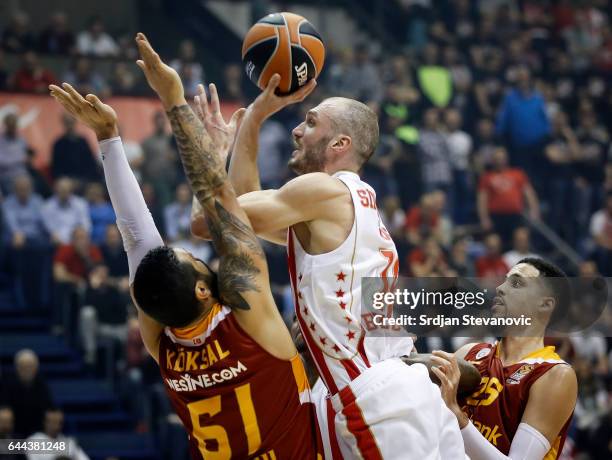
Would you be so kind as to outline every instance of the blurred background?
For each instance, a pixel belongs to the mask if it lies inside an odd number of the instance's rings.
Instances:
[[[353,97],[367,103],[380,114],[381,143],[362,175],[377,190],[379,210],[398,247],[401,275],[499,277],[523,257],[534,254],[552,259],[573,276],[612,276],[612,30],[610,26],[612,2],[605,0],[424,0],[271,2],[267,1],[123,0],[88,2],[73,0],[3,0],[0,4],[0,208],[0,438],[26,437],[36,432],[71,436],[73,458],[186,459],[186,433],[169,407],[156,365],[145,353],[128,293],[127,262],[104,183],[94,136],[64,113],[47,94],[47,84],[67,81],[83,93],[94,92],[118,110],[126,153],[165,242],[182,247],[215,266],[212,246],[189,235],[191,197],[164,114],[135,64],[134,33],[144,31],[165,60],[179,71],[190,97],[199,83],[216,82],[226,113],[249,103],[259,92],[245,76],[240,60],[241,39],[252,23],[271,11],[292,11],[307,17],[326,40],[327,57],[317,90],[302,106],[291,107],[265,123],[260,138],[260,169],[263,187],[279,187],[291,176],[285,164],[291,152],[291,130],[303,119],[305,111],[329,95]],[[560,354],[573,365],[579,377],[579,400],[562,457],[568,459],[612,459],[612,339],[596,332],[556,341]],[[287,322],[293,317],[284,248],[266,244],[274,293]],[[420,351],[439,346],[452,351],[462,343],[428,340],[418,344]]]

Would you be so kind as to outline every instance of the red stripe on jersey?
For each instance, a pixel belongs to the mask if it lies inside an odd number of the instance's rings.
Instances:
[[[374,436],[366,422],[360,409],[356,402],[356,398],[350,387],[346,386],[340,393],[340,399],[343,406],[342,413],[346,416],[347,427],[350,432],[356,439],[357,445],[362,457],[369,460],[383,460],[382,455],[378,447]]]
[[[356,379],[360,374],[360,372],[355,362],[349,359],[342,359],[344,360],[340,360],[340,362],[345,369],[351,381]]]
[[[365,335],[365,331],[362,326],[361,331],[361,336],[358,345],[358,351],[363,360],[365,364],[368,368],[371,367],[365,351],[364,343]]]
[[[326,412],[328,428],[328,432],[331,450],[332,456],[332,460],[340,460],[343,458],[337,441],[335,426],[335,413],[332,406],[331,399],[328,398],[326,401]]]
[[[297,282],[297,271],[295,257],[295,252],[293,238],[293,232],[289,228],[288,235],[288,262],[290,279],[293,289],[295,310],[302,334],[307,344],[320,375],[332,395],[335,395],[338,391],[336,384],[326,364],[322,351],[319,349],[311,335],[308,327],[301,315],[299,304]]]

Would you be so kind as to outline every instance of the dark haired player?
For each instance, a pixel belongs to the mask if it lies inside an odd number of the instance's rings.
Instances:
[[[495,316],[513,318],[524,314],[532,319],[532,325],[511,332],[493,345],[488,343],[468,344],[459,349],[454,355],[442,352],[434,352],[439,368],[432,369],[442,382],[442,392],[447,404],[456,416],[461,429],[467,454],[473,459],[550,460],[560,456],[577,398],[577,380],[574,370],[555,353],[554,347],[544,345],[544,336],[548,325],[563,317],[569,297],[569,283],[564,273],[553,264],[537,258],[524,258],[509,271],[503,284],[498,287],[492,309]],[[457,403],[458,362],[460,358],[475,364],[481,375],[481,384],[476,392]]]
[[[181,82],[176,72],[162,62],[143,35],[139,34],[136,39],[143,60],[138,62],[151,86],[158,94],[170,119],[187,177],[200,204],[206,210],[214,244],[220,259],[220,268],[216,274],[203,262],[186,251],[164,246],[125,157],[118,133],[116,113],[92,94],[83,99],[70,85],[51,86],[51,94],[71,113],[94,130],[100,142],[106,181],[128,255],[133,297],[139,308],[139,319],[142,337],[149,352],[159,364],[166,389],[175,410],[189,433],[191,454],[194,459],[317,459],[319,440],[305,370],[275,304],[270,290],[265,256],[244,213],[239,206],[225,172],[222,152],[232,142],[240,111],[226,127],[220,114],[214,114],[226,129],[207,130],[186,103]]]

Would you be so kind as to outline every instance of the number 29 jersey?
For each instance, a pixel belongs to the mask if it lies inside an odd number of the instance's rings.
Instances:
[[[189,434],[190,451],[193,460],[250,459],[262,460],[289,459],[316,459],[320,446],[313,405],[310,401],[310,392],[305,371],[299,355],[288,361],[276,358],[259,346],[240,326],[229,308],[217,304],[202,322],[191,328],[179,329],[165,328],[160,340],[159,365],[165,388],[174,409]]]
[[[458,402],[481,434],[503,454],[508,455],[512,441],[520,423],[528,401],[531,386],[540,377],[556,365],[568,365],[555,351],[554,347],[548,346],[529,354],[518,362],[504,367],[500,355],[501,342],[495,344],[481,343],[471,348],[465,356],[465,360],[475,365],[481,374],[480,386],[470,397]],[[565,441],[571,417],[570,416],[555,440],[544,460],[551,460],[559,457]]]

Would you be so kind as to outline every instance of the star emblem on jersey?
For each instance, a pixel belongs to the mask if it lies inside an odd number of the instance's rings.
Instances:
[[[355,338],[355,332],[351,331],[349,331],[346,335],[349,341],[350,340],[351,340]]]
[[[307,317],[308,313],[308,307],[305,307],[303,310],[304,315],[306,315]]]
[[[320,337],[319,339],[322,345],[326,345],[326,338],[324,337]]]
[[[302,299],[302,293],[300,292],[298,292],[298,295],[297,295],[299,299]]]
[[[345,293],[342,289],[338,289],[340,290],[335,291],[335,293],[338,298],[342,298],[345,294]]]
[[[345,275],[342,271],[334,275],[337,277],[337,281],[341,281],[343,282],[345,281],[346,273]]]
[[[346,309],[347,304],[345,302],[341,301],[339,303],[340,308],[344,310],[345,309]]]
[[[314,332],[316,330],[316,326],[315,323],[311,322],[309,326],[310,329]]]
[[[351,324],[352,320],[349,316],[345,316],[344,320],[345,319],[349,324],[350,322]]]
[[[303,277],[303,276],[300,272],[298,276],[298,281],[301,282],[301,281]]]
[[[340,348],[336,345],[338,344],[334,344],[334,346],[332,347],[335,352],[338,353],[340,352]]]

